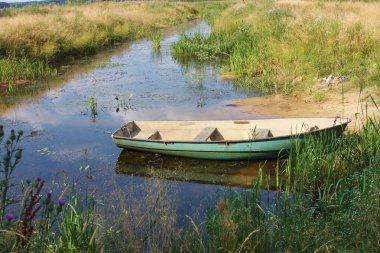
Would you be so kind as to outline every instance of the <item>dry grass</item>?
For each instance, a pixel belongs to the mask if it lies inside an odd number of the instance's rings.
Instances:
[[[351,26],[359,23],[369,32],[378,39],[380,39],[380,2],[338,2],[332,1],[328,2],[297,0],[282,0],[275,3],[277,6],[291,9],[295,18],[295,22],[301,22],[305,17],[309,17],[315,20],[321,19],[336,20],[342,22],[344,26]]]
[[[61,55],[91,52],[98,48],[116,41],[121,41],[143,36],[150,30],[175,24],[195,16],[195,11],[185,4],[149,3],[104,3],[68,6],[56,6],[56,5],[15,10],[10,16],[0,17],[0,56],[17,56],[24,55],[35,58],[54,59]]]
[[[161,181],[156,179],[148,180],[143,184],[131,184],[124,186],[116,186],[116,190],[111,193],[107,198],[106,209],[104,215],[105,218],[104,223],[106,232],[102,237],[102,242],[105,246],[106,252],[165,252],[170,246],[171,240],[175,233],[177,222],[175,194],[174,189]]]

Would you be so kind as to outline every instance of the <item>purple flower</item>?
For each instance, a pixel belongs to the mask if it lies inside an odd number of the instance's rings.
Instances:
[[[4,215],[4,218],[8,220],[12,220],[14,218],[13,214],[9,213],[8,213]]]
[[[40,183],[42,179],[39,175],[37,178],[38,183],[39,181]]]
[[[58,202],[61,207],[65,205],[65,203],[64,199],[60,199]]]
[[[47,194],[47,197],[50,199],[52,195],[52,192],[50,190]]]

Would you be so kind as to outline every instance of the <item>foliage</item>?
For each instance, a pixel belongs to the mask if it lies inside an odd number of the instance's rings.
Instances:
[[[359,22],[354,23],[348,18],[351,11],[349,4],[339,6],[331,10],[330,6],[318,5],[311,2],[301,9],[289,5],[260,1],[253,4],[236,4],[226,10],[213,21],[213,31],[210,36],[203,36],[199,34],[192,36],[183,35],[181,39],[172,46],[172,52],[175,58],[192,57],[203,60],[213,57],[223,58],[223,72],[239,76],[243,85],[259,87],[265,91],[287,93],[299,90],[305,90],[312,84],[314,79],[332,74],[337,75],[347,75],[360,87],[359,78],[369,85],[379,83],[378,74],[375,70],[380,60],[380,47],[377,41],[377,36],[367,24]],[[333,11],[348,16],[343,19],[329,15]],[[302,88],[294,79],[299,76],[303,77]],[[365,9],[366,5],[362,3],[360,15],[366,15]],[[370,16],[374,20],[374,24],[378,24],[374,15]]]
[[[292,148],[289,159],[284,167],[278,167],[277,175],[284,175],[286,179],[283,183],[278,183],[276,192],[260,190],[265,186],[265,180],[260,172],[257,181],[253,189],[243,192],[232,191],[221,200],[215,209],[210,209],[205,223],[198,232],[190,225],[183,241],[186,245],[177,242],[176,248],[183,248],[191,244],[191,252],[197,252],[206,245],[206,252],[289,252],[314,251],[376,252],[380,244],[380,235],[378,227],[380,223],[379,209],[380,179],[380,122],[370,118],[360,132],[338,138],[331,136],[320,138],[307,139],[304,145],[296,145]],[[206,233],[204,237],[197,234]]]
[[[137,4],[108,2],[110,3],[98,3],[75,5],[63,5],[40,6],[34,5],[26,8],[12,9],[10,14],[0,19],[0,69],[0,83],[4,82],[9,84],[18,79],[31,80],[55,76],[57,72],[56,68],[64,59],[91,54],[106,46],[147,36],[161,27],[176,24],[195,17],[197,11],[188,4],[156,3],[139,3]]]
[[[27,180],[25,184],[21,182],[21,191],[20,212],[18,216],[11,210],[15,210],[14,206],[18,204],[16,192],[18,188],[12,181],[12,175],[16,166],[22,157],[22,150],[18,145],[23,133],[20,130],[17,134],[12,130],[9,137],[6,141],[4,147],[5,154],[2,162],[0,163],[1,167],[0,195],[1,199],[0,208],[0,240],[1,252],[98,252],[97,244],[95,241],[97,227],[95,211],[95,201],[92,194],[87,194],[85,201],[81,200],[75,192],[75,187],[67,204],[62,197],[65,189],[55,204],[52,192],[44,193],[44,188],[46,183],[41,177],[37,177],[34,181]],[[0,128],[0,143],[3,139],[4,133],[2,125]]]

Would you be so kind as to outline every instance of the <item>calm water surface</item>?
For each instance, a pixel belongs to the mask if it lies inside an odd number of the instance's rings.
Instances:
[[[191,33],[198,31],[206,34],[210,32],[210,27],[201,22],[177,28],[168,32],[162,42],[160,52],[154,51],[149,40],[142,40],[97,54],[89,59],[83,59],[68,69],[65,75],[49,83],[39,84],[42,88],[11,106],[2,106],[0,113],[0,123],[7,129],[23,129],[25,133],[21,145],[24,150],[23,158],[15,173],[15,181],[40,176],[57,184],[63,181],[62,177],[75,178],[81,173],[79,168],[90,164],[92,177],[90,182],[100,196],[109,196],[117,189],[124,189],[129,192],[128,197],[138,198],[147,192],[133,189],[163,188],[170,194],[180,213],[184,214],[214,199],[223,185],[248,187],[257,174],[257,169],[263,162],[218,162],[184,159],[134,152],[124,152],[113,144],[110,133],[128,121],[134,120],[199,119],[246,119],[255,117],[244,113],[235,107],[225,106],[233,99],[256,95],[252,92],[237,88],[229,81],[223,81],[218,76],[218,68],[211,66],[181,65],[173,59],[170,53],[170,45],[178,39],[182,32]],[[96,104],[96,116],[91,109],[90,100],[92,96]],[[13,99],[15,97],[6,97],[2,102]],[[78,186],[83,185],[79,179]]]

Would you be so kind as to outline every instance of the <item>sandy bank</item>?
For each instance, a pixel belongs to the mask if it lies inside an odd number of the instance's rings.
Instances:
[[[358,128],[361,124],[360,123],[365,117],[365,115],[380,117],[380,104],[376,105],[374,102],[378,101],[379,95],[379,90],[375,87],[368,88],[361,92],[357,89],[352,90],[342,93],[334,89],[324,90],[325,96],[324,101],[316,102],[312,95],[282,95],[282,94],[257,97],[236,100],[232,102],[235,105],[241,106],[244,111],[253,114],[270,117],[324,117],[326,116],[333,117],[337,116],[350,118],[354,121],[350,124],[349,129],[353,130]]]

